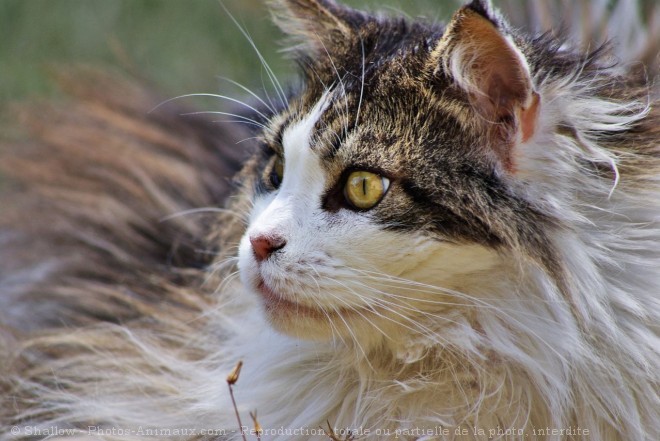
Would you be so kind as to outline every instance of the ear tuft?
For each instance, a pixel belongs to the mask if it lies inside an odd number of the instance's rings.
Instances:
[[[294,50],[302,51],[308,55],[323,54],[327,51],[332,54],[348,47],[355,33],[355,29],[361,21],[362,14],[347,7],[338,4],[331,0],[270,0],[269,4],[273,13],[273,20],[292,40]]]
[[[495,22],[495,15],[496,17],[495,11],[490,0],[473,0],[465,6],[470,9],[484,17],[494,22]]]
[[[482,120],[481,125],[487,133],[490,146],[507,170],[513,171],[514,166],[510,151],[515,144],[527,142],[534,134],[536,126],[536,119],[540,104],[539,96],[534,89],[528,65],[524,56],[504,29],[505,25],[492,8],[489,2],[475,0],[458,11],[452,19],[434,52],[435,70],[442,68],[451,77],[456,85],[465,91],[471,105]]]

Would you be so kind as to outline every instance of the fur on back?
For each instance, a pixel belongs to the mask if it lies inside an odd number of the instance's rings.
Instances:
[[[147,113],[163,100],[138,84],[96,71],[62,73],[59,80],[73,98],[64,104],[38,103],[17,108],[21,123],[31,133],[25,141],[2,144],[0,163],[0,432],[0,439],[240,439],[225,377],[239,359],[245,363],[234,392],[245,425],[255,409],[266,439],[328,439],[321,426],[355,431],[355,439],[455,439],[658,440],[660,436],[660,115],[657,90],[638,65],[613,65],[603,52],[577,53],[549,35],[527,37],[514,31],[483,1],[460,10],[448,26],[360,13],[326,0],[284,0],[273,3],[276,19],[293,40],[302,69],[313,76],[284,109],[274,109],[258,142],[236,144],[255,135],[236,125],[211,125],[169,105]],[[267,160],[260,144],[276,144],[291,168],[300,160],[298,179],[285,175],[281,193],[292,192],[291,211],[314,204],[300,201],[332,173],[321,166],[312,144],[330,145],[325,157],[343,161],[341,146],[386,139],[428,141],[406,127],[436,127],[423,110],[437,106],[458,122],[449,134],[477,132],[471,143],[501,134],[494,131],[479,132],[468,109],[477,95],[455,92],[454,86],[471,92],[480,86],[461,56],[475,48],[457,37],[476,15],[485,14],[504,32],[514,60],[522,60],[542,107],[533,133],[511,151],[486,150],[448,158],[451,165],[480,160],[460,189],[463,207],[452,201],[455,216],[435,225],[432,210],[413,212],[410,231],[398,223],[396,207],[371,215],[389,222],[384,230],[365,222],[358,225],[373,236],[336,237],[356,244],[353,258],[374,245],[359,279],[340,264],[332,272],[347,294],[369,284],[367,294],[409,295],[377,333],[369,324],[329,319],[332,338],[320,339],[267,318],[245,275],[250,233],[278,221],[278,193],[260,191]],[[421,174],[410,192],[420,207],[435,193],[455,197],[436,183],[453,183],[450,175]],[[397,124],[396,111],[408,101],[388,92],[401,87],[424,96],[404,118],[410,126]],[[431,99],[413,78],[437,75],[433,85],[448,91]],[[657,62],[657,44],[646,47],[631,37],[636,57]],[[421,167],[430,161],[402,147],[396,154]],[[483,181],[494,186],[483,197],[479,167],[496,170]],[[391,131],[361,130],[374,114],[377,123]],[[428,50],[410,49],[421,34]],[[324,229],[322,222],[295,225],[303,235],[309,225]],[[310,237],[332,250],[332,238]],[[324,211],[340,212],[328,198]],[[343,139],[332,140],[351,121]],[[431,264],[441,259],[443,273]],[[316,283],[332,283],[319,274]]]

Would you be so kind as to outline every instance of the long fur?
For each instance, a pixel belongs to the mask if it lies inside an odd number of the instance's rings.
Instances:
[[[477,300],[454,294],[462,311],[450,316],[453,323],[428,321],[434,338],[379,345],[366,350],[348,339],[317,343],[280,335],[255,311],[257,304],[235,274],[236,251],[252,208],[247,192],[257,178],[257,163],[245,160],[249,145],[235,143],[253,135],[238,125],[218,126],[179,116],[186,110],[165,108],[145,113],[163,100],[137,85],[100,72],[66,73],[60,79],[75,99],[64,105],[39,104],[21,107],[22,123],[32,133],[27,141],[1,146],[2,192],[0,220],[0,425],[0,439],[145,439],[239,439],[225,379],[236,360],[246,363],[235,389],[241,414],[256,410],[267,439],[327,439],[318,426],[352,429],[369,439],[423,439],[423,435],[446,439],[574,439],[655,441],[660,438],[660,205],[660,109],[656,90],[638,81],[627,83],[615,68],[609,73],[594,58],[577,61],[569,75],[553,75],[537,67],[538,92],[547,104],[537,133],[517,155],[518,172],[509,187],[561,224],[549,237],[559,256],[562,286],[535,259],[496,260],[504,277],[474,288],[485,296]],[[577,428],[590,435],[544,435],[534,429]],[[386,282],[404,293],[421,288],[393,277]],[[424,288],[433,291],[436,281],[430,278]],[[229,179],[243,166],[235,186]]]

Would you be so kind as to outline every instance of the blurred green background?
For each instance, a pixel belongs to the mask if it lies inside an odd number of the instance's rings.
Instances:
[[[219,0],[0,0],[0,110],[8,102],[36,96],[57,95],[57,88],[47,75],[49,66],[83,63],[98,66],[111,66],[144,77],[160,89],[164,97],[199,92],[242,94],[219,77],[228,77],[258,91],[264,83],[268,89],[268,79],[253,49],[222,7]],[[280,54],[282,35],[270,22],[265,0],[221,0],[251,36],[266,59],[283,83],[292,74],[291,63]],[[460,0],[339,0],[361,9],[403,12],[413,17],[422,16],[432,19],[445,19],[464,1]],[[505,6],[508,16],[532,7],[534,2],[523,0],[495,0],[496,4]],[[591,0],[542,0],[539,4],[561,6],[565,11],[580,11],[574,4],[591,5]],[[660,0],[640,0],[641,5],[656,5]],[[609,0],[610,9],[621,1]]]
[[[269,83],[255,53],[217,0],[0,0],[0,104],[31,97],[57,95],[57,89],[47,74],[49,66],[83,63],[98,66],[112,66],[144,77],[159,87],[165,96],[176,96],[184,93],[235,91],[218,77],[228,77],[256,90]],[[224,0],[224,4],[249,33],[266,59],[281,80],[291,74],[291,64],[279,53],[281,34],[270,22],[265,0]],[[364,8],[403,11],[413,16],[421,15],[439,19],[452,11],[458,2],[452,1],[414,0],[382,1],[348,0],[350,4]]]

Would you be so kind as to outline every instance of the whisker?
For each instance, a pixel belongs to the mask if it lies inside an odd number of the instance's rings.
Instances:
[[[268,110],[274,114],[277,113],[271,102],[270,105],[263,100],[260,96],[242,84],[231,79],[223,76],[219,76],[218,78],[228,82],[238,87],[252,96],[265,106]]]
[[[331,306],[332,310],[334,311],[334,315],[338,317],[343,323],[346,329],[351,336],[353,341],[359,350],[362,354],[366,362],[370,367],[373,371],[373,367],[367,356],[367,354],[357,338],[357,337],[347,322],[344,318],[340,310],[335,306]],[[317,270],[311,265],[306,265],[310,268],[320,277],[321,277]],[[343,302],[343,300],[332,295],[332,293],[327,292],[324,294],[329,294],[341,302]],[[317,286],[321,287],[319,286],[317,281]]]
[[[194,115],[213,114],[229,116],[236,118],[243,121],[248,122],[264,129],[272,132],[272,129],[265,125],[248,117],[227,112],[219,111],[196,111],[183,113],[180,115],[187,116]]]
[[[380,280],[387,280],[392,282],[405,284],[416,287],[429,289],[429,292],[438,292],[468,299],[472,301],[484,303],[482,306],[498,309],[495,306],[487,303],[482,299],[472,296],[468,294],[450,289],[427,284],[420,282],[391,275],[379,272],[353,269],[355,271],[362,273],[368,277],[373,277],[378,280],[380,275],[381,276]],[[491,300],[496,300],[499,302],[528,302],[537,303],[542,302],[550,304],[563,304],[566,302],[559,300],[527,299],[491,298]],[[414,288],[401,286],[402,289],[411,290]],[[456,306],[473,306],[468,304],[456,304]],[[428,300],[429,303],[434,301]]]
[[[409,326],[385,315],[381,315],[381,317],[407,329],[415,333],[420,333],[429,338],[429,340],[438,343],[443,343],[447,344],[448,342],[437,335],[437,333],[425,326],[415,321],[411,318],[406,316],[382,303],[380,299],[372,299],[376,304],[386,311],[390,312],[411,323],[414,327]],[[441,340],[437,341],[439,337]]]
[[[351,335],[354,343],[362,354],[366,362],[372,370],[374,369],[370,362],[366,352],[360,343],[355,334],[338,309],[335,307],[331,307],[334,311],[336,316],[343,322],[347,330]]]
[[[318,308],[326,317],[331,328],[332,336],[333,340],[333,344],[336,344],[335,332],[345,345],[345,341],[336,327],[329,313],[322,306],[320,302],[313,297],[311,298],[315,304]],[[317,280],[312,274],[312,279],[315,283],[317,287],[317,292],[320,298],[321,289],[320,285]],[[320,279],[321,276],[311,264],[307,264],[317,275]]]
[[[220,6],[230,18],[235,25],[248,42],[256,54],[266,71],[274,87],[280,98],[282,105],[284,106],[288,105],[288,101],[282,87],[274,73],[257,47],[252,38],[245,29],[229,11],[221,0]]]
[[[190,321],[195,321],[204,319],[224,309],[229,305],[237,301],[235,297],[231,296],[227,296],[222,303],[217,304],[207,310],[203,312]],[[222,290],[226,284],[230,283],[239,276],[239,271],[235,271],[228,275],[214,292],[215,295]],[[204,284],[208,283],[205,280]]]
[[[240,274],[240,270],[236,270],[231,273],[224,278],[223,280],[214,291],[214,294],[217,294],[221,292],[227,284],[228,285],[232,280],[232,278],[237,276]],[[222,268],[215,268],[217,269],[213,269],[212,273],[216,273],[220,271]]]
[[[226,120],[222,119],[224,120],[214,120],[210,122],[215,123],[231,123],[246,124],[252,126],[259,127],[260,129],[264,129],[264,126],[259,125],[253,122],[244,121],[240,120]],[[250,139],[259,139],[259,137],[250,137],[252,138],[247,138]],[[236,142],[236,145],[240,144],[240,140],[239,142]]]
[[[233,210],[223,208],[215,207],[205,207],[201,208],[198,208],[186,210],[171,214],[159,219],[159,222],[163,222],[171,220],[180,217],[195,214],[217,213],[228,214],[234,215],[244,221],[246,221],[245,214],[237,212]]]
[[[341,302],[350,310],[358,314],[368,322],[385,337],[389,340],[393,340],[392,338],[360,311],[360,308],[350,304],[350,303],[336,295],[335,295],[330,292],[326,292],[326,294],[330,294],[332,297]],[[362,300],[365,298],[343,283],[335,279],[333,282],[338,283],[343,286],[347,289],[352,293]],[[371,312],[378,314],[376,310],[367,303],[365,303]]]
[[[317,80],[323,87],[326,94],[329,94],[334,86],[335,83],[333,83],[329,86],[325,83],[313,67],[314,66],[307,66],[307,68],[311,70],[314,74]],[[337,130],[332,129],[332,133],[335,137],[337,141],[337,145],[341,145],[341,139],[340,135],[335,131]],[[337,114],[339,118],[347,118],[347,115],[341,113],[339,109],[335,109],[335,113]],[[326,131],[329,127],[327,123],[323,122]]]
[[[483,300],[476,297],[467,295],[467,294],[422,283],[399,278],[395,276],[390,276],[386,274],[370,271],[354,270],[357,272],[362,272],[366,274],[371,273],[377,274],[391,280],[401,280],[412,285],[422,286],[448,294],[451,294],[460,297],[467,298],[484,306],[489,307],[494,310],[505,315],[509,321],[512,321],[525,331],[534,336],[560,358],[565,361],[565,357],[546,341],[539,336],[535,331],[510,314],[508,312],[488,303]],[[532,314],[530,318],[539,319],[541,318],[536,315]]]
[[[362,60],[361,84],[360,93],[356,114],[355,123],[355,127],[357,127],[359,119],[363,96],[365,81],[365,55],[364,42],[361,36],[360,39],[361,50]]]
[[[240,144],[248,141],[261,139],[262,138],[258,136],[255,136],[251,137],[245,138],[241,140],[236,142],[236,144]]]
[[[344,112],[344,119],[343,123],[345,136],[348,134],[349,108],[348,101],[347,90],[344,83],[343,78],[339,73],[337,68],[330,54],[321,38],[317,34],[317,37],[323,48],[330,62],[341,87],[344,100],[345,107]]]
[[[223,95],[208,93],[191,93],[189,94],[179,95],[179,96],[168,99],[160,103],[155,107],[148,112],[150,113],[162,106],[170,102],[181,99],[191,97],[210,97],[224,99],[241,105],[253,111],[260,116],[267,120],[269,118],[260,111],[252,106],[240,100],[230,97]]]

